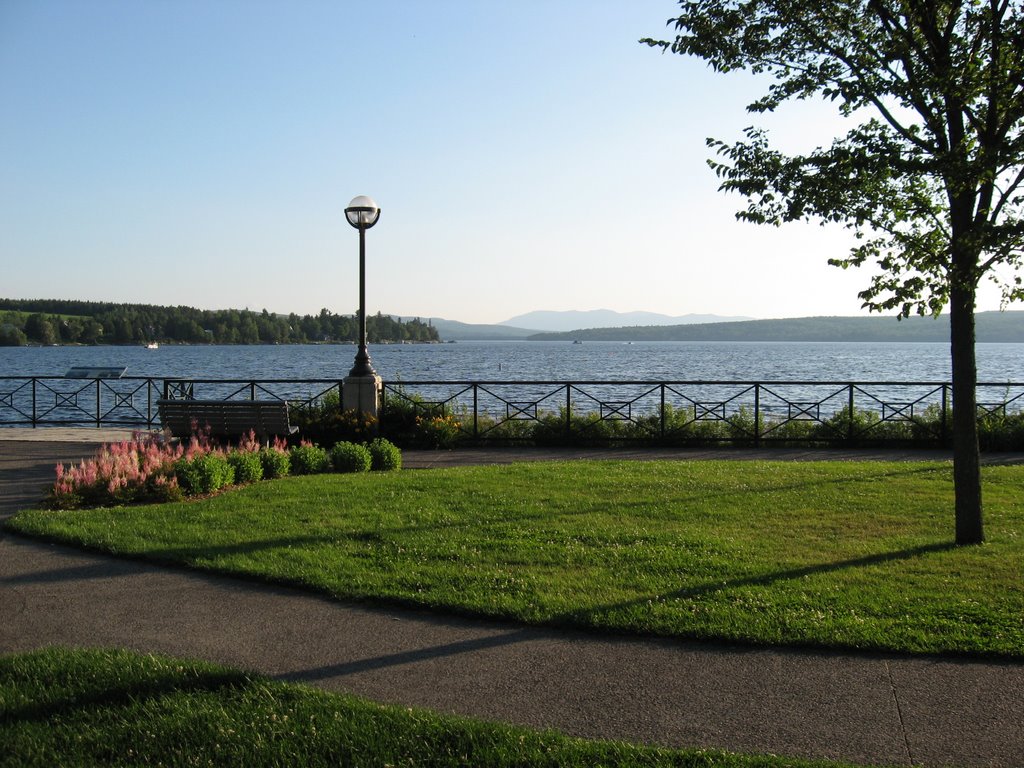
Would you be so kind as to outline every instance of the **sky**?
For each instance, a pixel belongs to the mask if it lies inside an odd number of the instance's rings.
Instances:
[[[811,224],[761,227],[734,220],[745,200],[718,191],[704,138],[739,139],[746,125],[765,125],[783,151],[811,150],[846,129],[828,106],[801,103],[764,117],[744,111],[766,86],[747,74],[714,74],[702,61],[659,52],[638,43],[641,37],[671,37],[665,23],[679,7],[671,0],[378,0],[360,3],[343,0],[0,0],[0,298],[54,298],[310,313],[354,313],[358,307],[358,233],[345,221],[344,208],[355,195],[370,195],[381,208],[380,220],[366,235],[367,311],[493,324],[533,310],[611,310],[769,318],[865,314],[856,293],[869,285],[869,270],[828,267],[827,259],[846,255],[853,238],[843,227]],[[998,309],[998,292],[984,288],[977,309]]]

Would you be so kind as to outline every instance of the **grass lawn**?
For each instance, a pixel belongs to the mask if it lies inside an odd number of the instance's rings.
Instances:
[[[52,649],[0,659],[0,766],[46,766],[143,765],[332,766],[474,766],[480,768],[504,766],[675,766],[681,768],[790,768],[838,765],[772,757],[750,757],[715,751],[657,749],[616,742],[583,741],[548,731],[537,731],[376,704],[354,697],[283,683],[203,663],[113,651]]]
[[[819,462],[679,462],[577,461],[349,475],[306,476],[256,484],[209,499],[187,503],[67,512],[25,511],[8,522],[15,530],[125,555],[305,585],[343,598],[383,600],[530,622],[714,640],[921,652],[955,652],[1024,658],[1024,467],[986,467],[984,475],[988,545],[959,548],[951,546],[953,528],[951,467],[944,463]]]

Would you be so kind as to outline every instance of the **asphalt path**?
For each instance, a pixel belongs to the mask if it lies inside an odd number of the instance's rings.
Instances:
[[[1024,757],[1024,663],[984,662],[942,657],[813,652],[633,638],[543,629],[341,602],[295,590],[97,555],[0,532],[0,654],[52,646],[113,647],[203,659],[386,702],[563,731],[570,734],[680,747],[699,747],[876,764],[943,766],[1022,766]],[[0,517],[37,503],[57,463],[91,455],[94,443],[0,439]],[[471,461],[509,462],[529,458],[608,457],[609,452],[532,452],[406,453],[406,466],[434,466]],[[675,458],[700,458],[700,454],[675,452]]]

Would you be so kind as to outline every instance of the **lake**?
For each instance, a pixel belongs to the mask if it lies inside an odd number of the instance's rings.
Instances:
[[[461,342],[435,345],[370,345],[373,365],[386,382],[434,380],[587,381],[599,380],[852,381],[946,381],[950,380],[948,344],[913,343],[619,342]],[[125,375],[164,378],[196,378],[289,379],[344,378],[351,366],[356,349],[353,345],[164,346],[154,350],[133,346],[0,348],[0,376],[61,376],[72,366],[116,366],[128,368]],[[977,344],[979,382],[1024,382],[1024,344]]]

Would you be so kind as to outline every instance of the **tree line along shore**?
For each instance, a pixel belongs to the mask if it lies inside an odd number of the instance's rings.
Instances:
[[[277,314],[234,309],[204,310],[183,306],[173,307],[149,305],[55,300],[22,300],[0,299],[0,346],[72,344],[147,344],[152,343],[217,344],[338,343],[356,342],[358,335],[358,316],[339,315],[322,308],[317,315]],[[433,325],[416,318],[405,320],[378,313],[367,317],[367,338],[372,343],[435,343],[441,340]]]

